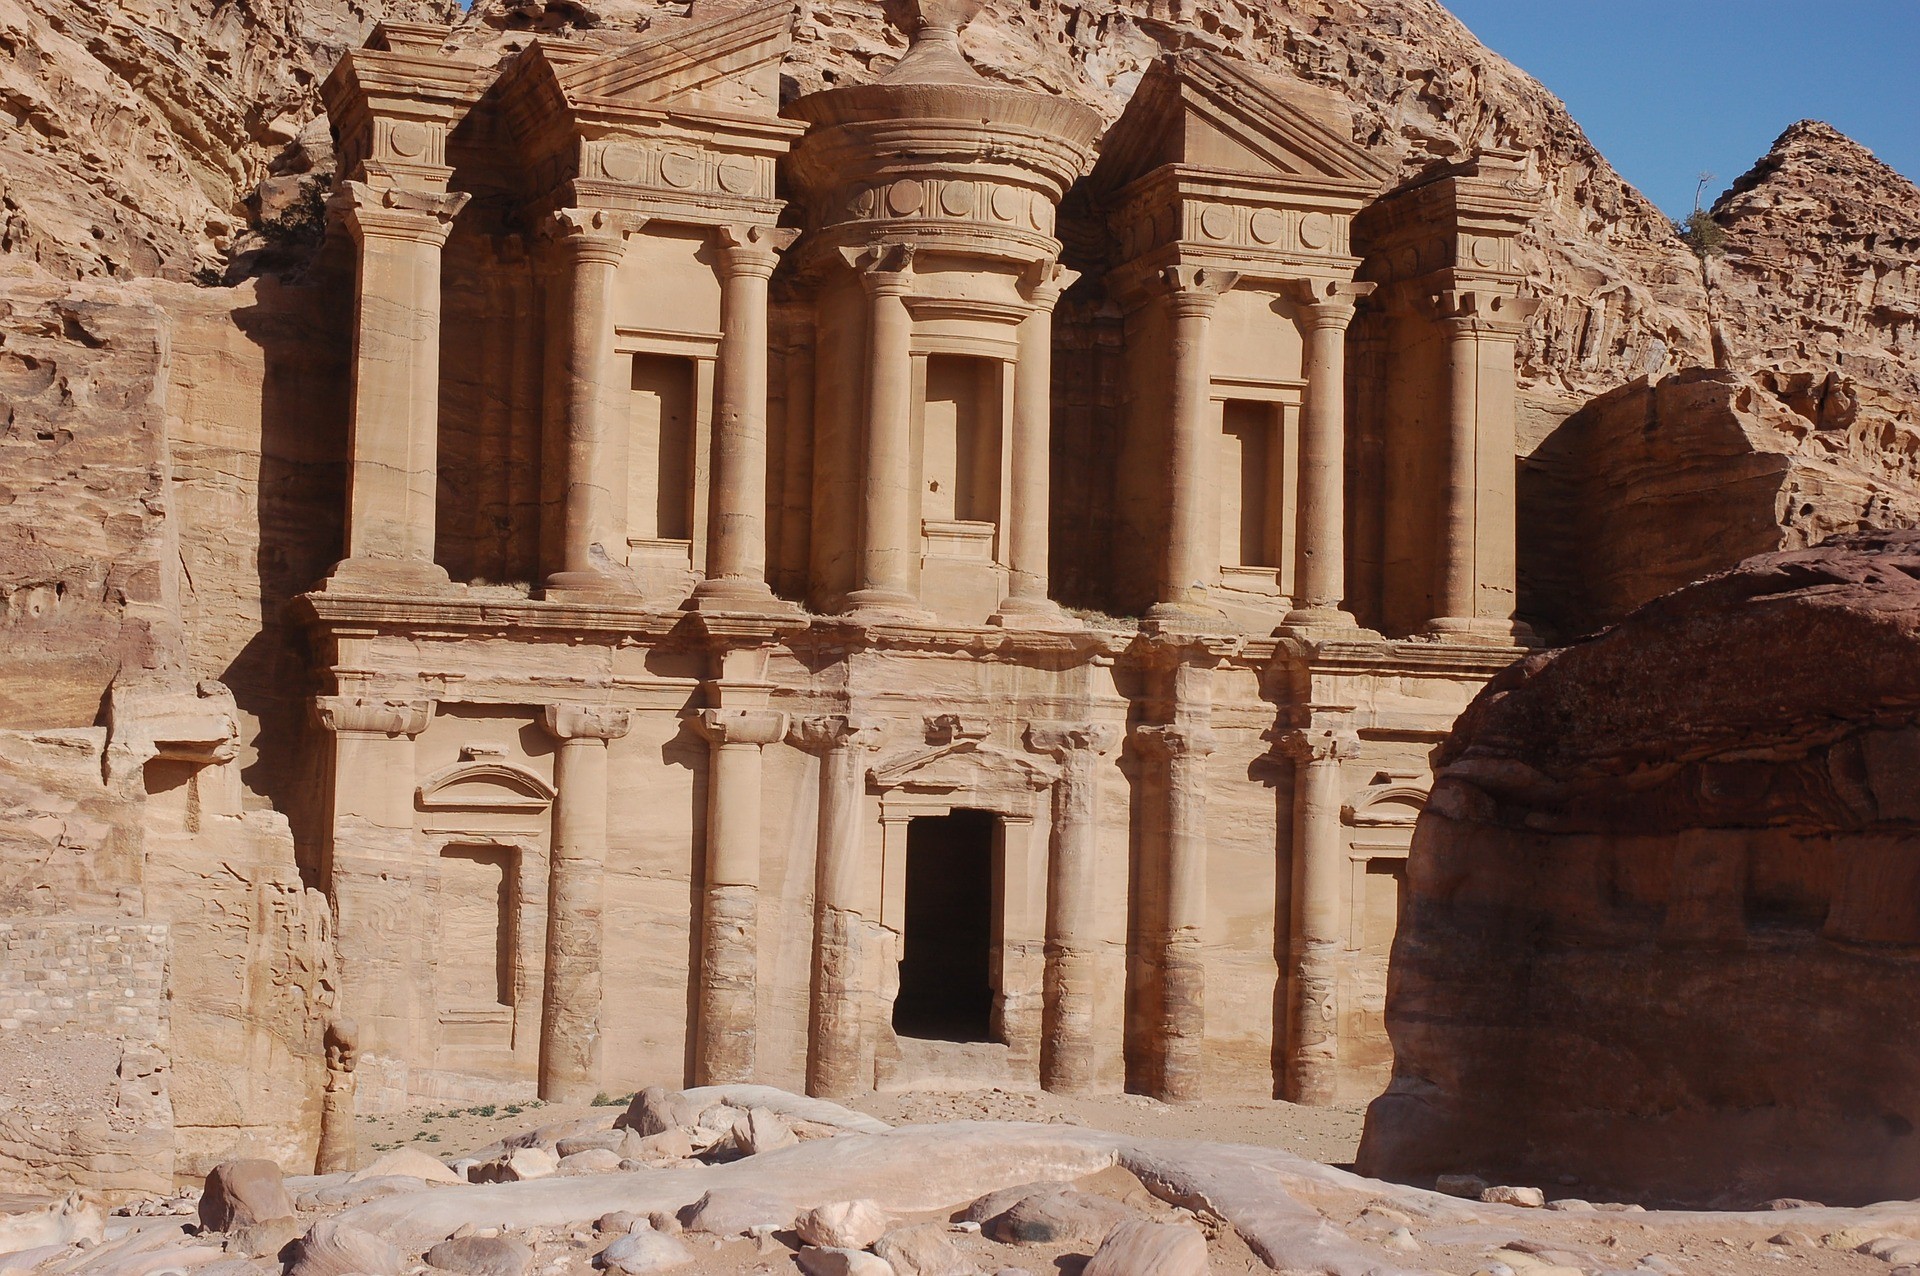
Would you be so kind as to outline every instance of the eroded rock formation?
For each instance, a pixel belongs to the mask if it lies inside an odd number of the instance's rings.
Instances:
[[[1842,537],[1820,548],[1767,555],[1654,602],[1599,638],[1523,662],[1488,686],[1441,752],[1434,794],[1415,834],[1405,923],[1396,941],[1387,1019],[1397,1056],[1393,1085],[1370,1111],[1360,1169],[1405,1180],[1462,1171],[1546,1184],[1578,1179],[1581,1192],[1707,1205],[1793,1197],[1845,1204],[1920,1193],[1920,1069],[1905,1042],[1920,996],[1920,532]]]

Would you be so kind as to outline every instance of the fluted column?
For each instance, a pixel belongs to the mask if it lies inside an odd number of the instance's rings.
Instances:
[[[1291,1102],[1326,1107],[1337,1100],[1339,1073],[1339,1031],[1337,999],[1340,951],[1347,939],[1342,921],[1343,883],[1348,847],[1341,817],[1343,798],[1340,764],[1358,755],[1359,738],[1349,730],[1320,728],[1293,732],[1283,739],[1282,750],[1295,763],[1292,910],[1289,947],[1291,984],[1288,1001],[1291,1011],[1285,1070],[1285,1095]]]
[[[1203,946],[1206,915],[1207,842],[1207,790],[1206,759],[1216,747],[1214,733],[1203,727],[1182,725],[1142,726],[1135,734],[1149,755],[1158,760],[1165,796],[1165,843],[1158,883],[1162,897],[1157,940],[1159,975],[1157,1042],[1160,1061],[1157,1096],[1167,1102],[1192,1102],[1201,1099],[1204,1069],[1205,981]]]
[[[767,580],[768,368],[769,344],[768,287],[780,253],[798,233],[761,226],[731,226],[719,230],[719,262],[722,285],[722,318],[710,489],[706,574],[694,591],[691,605],[697,609],[762,611],[780,608]]]
[[[1021,324],[1013,396],[1008,593],[1000,604],[993,623],[1011,627],[1052,627],[1064,623],[1064,614],[1049,592],[1053,315],[1060,296],[1080,275],[1049,260],[1036,265],[1022,282],[1032,309]]]
[[[626,253],[627,235],[642,224],[632,216],[596,209],[564,209],[555,213],[549,227],[557,248],[568,327],[558,337],[565,341],[564,386],[554,400],[564,417],[557,425],[564,435],[564,491],[561,510],[560,565],[546,580],[547,589],[610,593],[632,592],[624,568],[627,552],[627,466],[623,463],[625,435],[623,413],[628,387],[615,384],[613,303],[615,274]]]
[[[1235,272],[1188,266],[1166,267],[1160,279],[1171,325],[1169,438],[1167,455],[1170,507],[1158,601],[1148,610],[1149,619],[1176,623],[1183,619],[1215,620],[1220,615],[1209,594],[1219,575],[1219,516],[1217,443],[1211,404],[1210,320],[1221,298],[1239,279]]]
[[[1516,621],[1517,583],[1515,461],[1515,364],[1517,339],[1539,301],[1495,292],[1462,289],[1442,292],[1433,299],[1447,343],[1448,419],[1444,535],[1431,631],[1445,636],[1497,642],[1531,641],[1531,630]]]
[[[1373,292],[1374,284],[1318,280],[1296,283],[1294,296],[1305,334],[1305,391],[1299,439],[1299,492],[1294,607],[1284,621],[1289,630],[1355,626],[1354,616],[1342,607],[1346,597],[1345,496],[1346,470],[1346,335],[1359,299]]]
[[[706,710],[692,720],[712,746],[707,795],[705,899],[703,904],[700,980],[696,1021],[695,1085],[750,1083],[756,1074],[758,930],[757,904],[762,850],[762,748],[785,737],[787,718],[783,713],[747,710]]]
[[[815,925],[806,1090],[815,1097],[844,1097],[870,1090],[873,1083],[868,1021],[879,992],[872,979],[885,955],[875,951],[877,922],[863,913],[862,871],[865,865],[862,811],[868,759],[885,735],[882,724],[866,719],[834,716],[804,719],[794,725],[793,743],[821,755],[821,766],[815,894]]]
[[[1101,756],[1117,743],[1119,728],[1105,724],[1034,723],[1029,732],[1029,744],[1061,761],[1061,775],[1053,787],[1051,852],[1049,862],[1042,1016],[1041,1083],[1047,1091],[1066,1094],[1088,1094],[1095,1085],[1094,1034],[1096,992],[1098,785]]]
[[[555,761],[555,800],[550,855],[548,944],[539,1065],[539,1095],[550,1102],[586,1103],[594,1098],[601,1086],[601,1017],[609,742],[627,734],[629,719],[627,710],[554,704],[544,709],[543,726],[560,742]]]
[[[919,535],[912,522],[914,480],[912,448],[912,318],[905,301],[913,287],[913,247],[895,245],[856,256],[856,265],[869,299],[865,452],[858,564],[858,586],[847,599],[855,611],[916,614],[920,611],[914,589],[913,565],[917,559]]]
[[[441,589],[449,584],[446,572],[435,561],[442,250],[456,216],[470,198],[467,194],[375,188],[361,182],[344,182],[331,204],[357,244],[345,558],[329,575],[332,588]]]

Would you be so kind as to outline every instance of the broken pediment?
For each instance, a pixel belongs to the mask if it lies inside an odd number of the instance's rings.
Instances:
[[[793,13],[787,6],[751,5],[721,12],[723,16],[703,21],[697,18],[657,21],[636,44],[612,53],[556,68],[557,82],[570,104],[616,102],[639,105],[672,102],[675,107],[728,113],[773,115],[779,107],[779,68],[790,41]]]
[[[1358,827],[1413,827],[1429,800],[1426,772],[1385,772],[1377,777],[1375,783],[1355,793],[1342,812],[1344,821]]]
[[[965,792],[969,793],[1026,792],[1051,785],[1058,777],[1057,769],[1030,756],[993,747],[976,738],[963,737],[873,769],[872,782],[882,790],[907,789],[920,792]]]
[[[1242,61],[1202,50],[1166,56],[1150,69],[1123,115],[1109,133],[1091,181],[1095,190],[1108,195],[1166,165],[1177,165],[1243,174],[1255,178],[1289,179],[1371,192],[1384,188],[1397,174],[1393,166],[1353,141],[1350,119],[1339,101],[1309,86],[1261,73]]]

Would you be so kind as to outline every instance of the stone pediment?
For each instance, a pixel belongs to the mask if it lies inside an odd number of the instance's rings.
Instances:
[[[459,763],[442,769],[425,778],[418,788],[417,798],[420,808],[427,810],[535,811],[546,809],[554,800],[557,791],[536,773],[498,758],[485,757]]]
[[[1109,132],[1091,181],[1096,191],[1110,194],[1162,167],[1176,165],[1244,174],[1252,178],[1289,179],[1368,191],[1382,190],[1396,175],[1392,166],[1352,140],[1350,120],[1336,99],[1308,86],[1263,74],[1239,60],[1202,50],[1166,56],[1150,69],[1122,117]]]
[[[571,105],[616,102],[635,105],[672,102],[675,106],[734,113],[773,114],[778,111],[779,67],[789,45],[793,14],[788,6],[752,5],[711,20],[659,21],[638,43],[615,52],[554,68],[560,89]]]
[[[1371,785],[1355,793],[1341,813],[1345,822],[1358,827],[1412,827],[1417,821],[1429,800],[1428,779],[1425,772],[1385,772]]]
[[[1057,769],[1030,756],[990,746],[978,739],[960,739],[875,767],[871,774],[874,784],[882,790],[907,789],[922,792],[1024,792],[1049,786],[1058,778]]]

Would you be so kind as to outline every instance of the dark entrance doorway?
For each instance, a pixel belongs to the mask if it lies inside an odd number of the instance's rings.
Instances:
[[[894,1015],[894,1029],[902,1036],[935,1040],[981,1042],[992,1040],[991,950],[995,816],[984,811],[957,811],[947,816],[915,818],[909,823],[905,890],[904,951]]]

